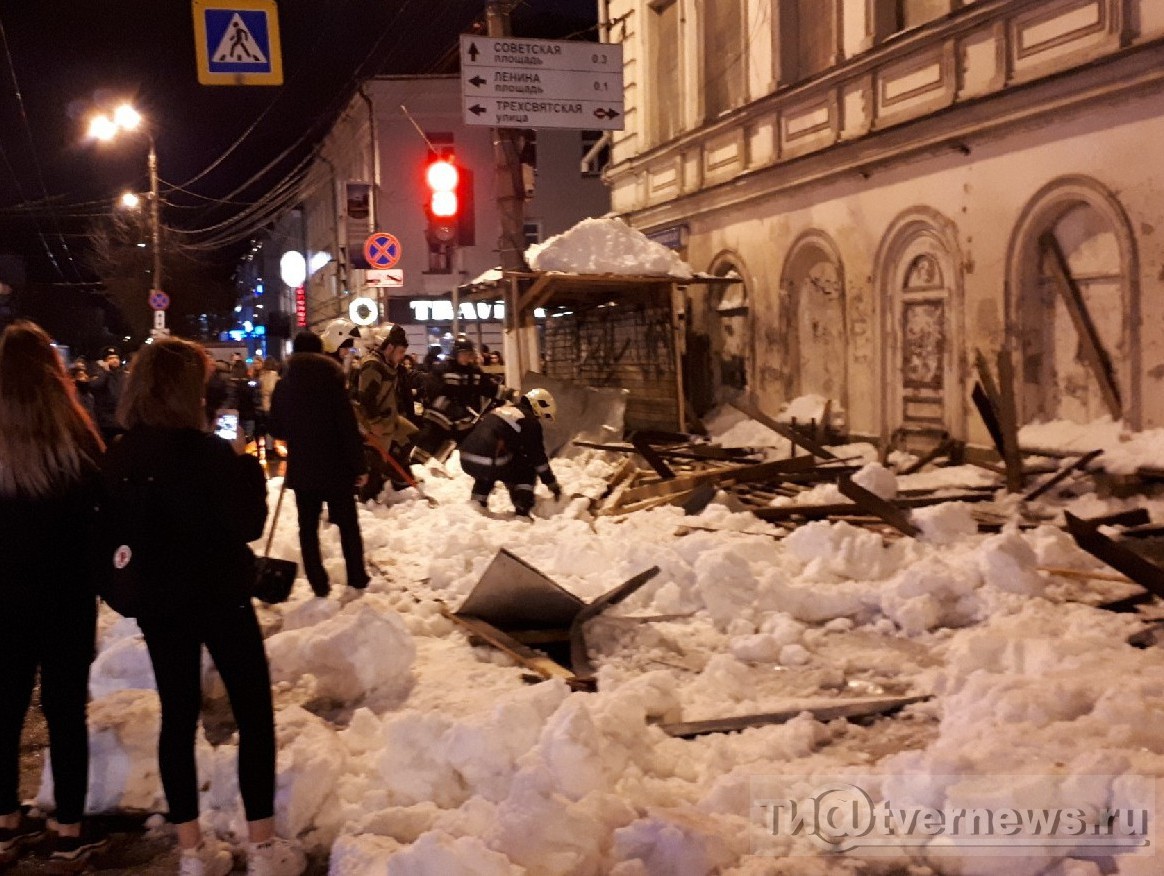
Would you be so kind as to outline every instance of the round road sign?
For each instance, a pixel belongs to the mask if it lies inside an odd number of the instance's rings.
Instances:
[[[164,291],[155,289],[150,291],[148,300],[151,308],[157,311],[163,311],[167,309],[170,303],[170,298]]]
[[[364,249],[365,256],[370,266],[374,269],[384,269],[393,267],[399,260],[401,255],[401,246],[398,240],[394,235],[384,232],[376,232],[367,238]]]

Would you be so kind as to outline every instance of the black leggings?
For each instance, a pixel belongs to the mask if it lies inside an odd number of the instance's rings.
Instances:
[[[90,664],[94,656],[96,609],[96,598],[78,595],[51,607],[44,605],[26,607],[9,603],[4,606],[0,632],[0,814],[9,814],[19,808],[19,752],[22,729],[31,700],[38,667],[41,679],[41,706],[48,726],[57,821],[73,825],[82,819],[88,783],[89,752],[86,713]]]
[[[270,676],[260,629],[250,602],[188,619],[140,622],[152,663],[161,704],[162,720],[158,754],[160,772],[172,822],[178,824],[198,819],[198,785],[195,755],[195,737],[201,705],[201,650],[204,643],[225,685],[239,733],[238,775],[247,821],[257,821],[273,816],[276,752]]]

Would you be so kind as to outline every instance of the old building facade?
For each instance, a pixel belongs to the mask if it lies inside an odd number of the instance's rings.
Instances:
[[[999,351],[1010,352],[1019,423],[1061,418],[1084,422],[1109,413],[1137,428],[1164,426],[1164,198],[1164,166],[1154,157],[1164,133],[1164,4],[1155,0],[602,0],[601,12],[609,39],[625,45],[626,129],[614,134],[612,162],[606,173],[614,209],[646,233],[678,241],[692,267],[717,275],[739,274],[743,284],[689,297],[689,367],[712,374],[704,406],[745,394],[770,414],[792,397],[811,392],[832,399],[855,434],[886,437],[899,428],[947,432],[983,447],[990,439],[970,400],[977,352],[993,364]]]

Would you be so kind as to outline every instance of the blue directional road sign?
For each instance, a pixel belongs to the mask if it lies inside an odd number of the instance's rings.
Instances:
[[[199,83],[206,85],[281,85],[283,80],[277,10],[275,0],[192,0]]]

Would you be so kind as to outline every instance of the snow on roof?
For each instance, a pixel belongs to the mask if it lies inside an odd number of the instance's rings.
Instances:
[[[528,248],[525,254],[527,262],[533,270],[586,274],[621,274],[633,276],[669,276],[684,279],[694,278],[696,272],[674,252],[647,237],[617,217],[587,218],[563,233]]]

